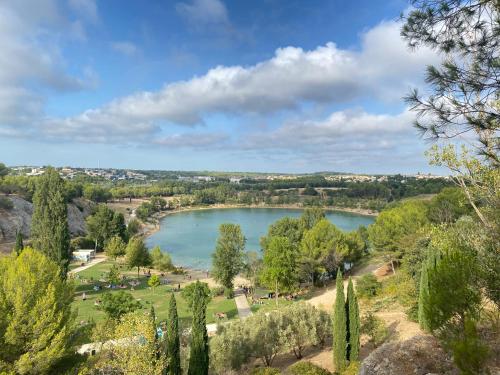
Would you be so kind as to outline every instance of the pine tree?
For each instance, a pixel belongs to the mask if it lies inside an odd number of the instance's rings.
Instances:
[[[347,359],[350,361],[357,361],[359,356],[360,340],[360,325],[359,308],[356,296],[351,278],[349,278],[347,293],[346,307],[347,323],[346,325],[347,329],[347,344],[348,342]]]
[[[167,360],[167,375],[182,375],[180,356],[180,343],[178,325],[178,317],[175,297],[173,293],[171,293],[169,304],[167,323],[165,343],[165,349]]]
[[[336,298],[333,313],[333,358],[336,371],[339,372],[346,368],[346,360],[347,344],[346,340],[347,334],[347,322],[345,304],[343,281],[342,273],[341,273],[340,268],[337,273],[336,284]]]
[[[188,375],[208,375],[209,363],[208,338],[206,327],[206,306],[201,283],[197,280],[194,293],[193,316],[191,338],[190,356],[189,363]]]
[[[67,209],[64,185],[64,182],[54,168],[47,168],[46,172],[38,179],[33,199],[33,209],[31,232],[33,247],[47,255],[52,260],[59,264],[62,271],[61,274],[64,278],[67,272],[70,255],[69,249],[70,243],[70,237],[67,219]]]
[[[15,251],[18,256],[22,251],[24,249],[23,238],[22,233],[19,231],[17,231],[16,236],[16,240],[15,245],[13,250]]]

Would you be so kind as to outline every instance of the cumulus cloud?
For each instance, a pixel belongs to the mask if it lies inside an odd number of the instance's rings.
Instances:
[[[84,133],[89,123],[106,124],[111,117],[115,123],[131,125],[138,124],[171,123],[190,126],[204,123],[205,116],[219,113],[233,115],[265,115],[298,108],[304,103],[332,104],[344,104],[365,98],[399,102],[407,89],[420,83],[425,64],[438,61],[438,57],[430,50],[420,49],[414,53],[410,52],[399,36],[399,24],[390,22],[381,24],[363,35],[361,49],[357,51],[340,49],[333,42],[309,51],[294,47],[278,48],[273,58],[248,67],[238,66],[217,66],[205,74],[186,81],[180,81],[167,84],[159,91],[146,91],[116,99],[100,108],[89,110],[79,115],[61,121],[61,128],[70,122],[75,129],[80,127]]]
[[[201,26],[219,24],[229,24],[229,19],[227,10],[223,2],[219,0],[193,0],[189,2],[181,2],[175,5],[177,12],[191,24],[195,26]]]
[[[183,134],[175,134],[160,138],[153,141],[154,144],[171,148],[209,148],[213,147],[220,148],[222,144],[228,140],[229,136],[223,133],[185,133]]]
[[[14,2],[0,2],[0,43],[2,50],[0,57],[0,125],[4,127],[31,124],[39,121],[43,114],[45,90],[63,91],[70,91],[83,89],[95,84],[96,76],[90,69],[83,73],[81,77],[75,77],[66,73],[64,60],[57,42],[58,36],[55,30],[65,26],[63,19],[58,9],[56,1],[44,0],[37,2],[26,0],[22,0]],[[21,129],[11,130],[7,133],[22,133]],[[41,10],[36,12],[32,9]]]
[[[133,43],[128,41],[117,41],[111,43],[111,47],[116,51],[124,55],[131,56],[135,55],[138,51],[138,47]]]

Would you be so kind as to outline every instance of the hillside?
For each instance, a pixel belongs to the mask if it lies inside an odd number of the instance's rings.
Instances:
[[[30,237],[31,218],[33,211],[33,203],[14,195],[6,197],[12,202],[13,206],[11,209],[0,208],[0,252],[8,252],[12,248],[11,244],[15,241],[16,231],[21,231],[25,239]],[[85,218],[91,214],[91,204],[87,201],[83,199],[75,199],[72,203],[68,204],[68,223],[70,232],[72,236],[82,235],[85,234]]]

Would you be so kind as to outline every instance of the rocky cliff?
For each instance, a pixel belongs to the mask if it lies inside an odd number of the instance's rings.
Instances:
[[[24,238],[29,238],[31,223],[31,218],[33,211],[33,203],[16,196],[8,196],[7,199],[11,200],[13,207],[10,209],[0,209],[0,242],[11,242],[15,241],[16,232],[21,231]],[[91,212],[91,204],[87,201],[81,199],[77,199],[68,205],[68,225],[72,236],[85,235],[85,219]]]

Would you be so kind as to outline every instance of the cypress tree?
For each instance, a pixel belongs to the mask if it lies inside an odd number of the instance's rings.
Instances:
[[[180,343],[178,327],[178,317],[175,297],[173,293],[171,293],[169,304],[167,323],[166,331],[165,344],[165,350],[167,358],[167,375],[180,375],[182,374],[180,358]]]
[[[346,367],[347,341],[346,342],[347,332],[347,323],[345,303],[343,280],[340,268],[337,273],[336,284],[336,298],[333,311],[333,354],[334,366],[337,372],[343,371]]]
[[[347,341],[348,345],[347,352],[347,359],[350,361],[357,361],[359,356],[360,340],[360,325],[359,308],[356,296],[351,278],[349,278],[347,293],[346,307],[347,325]]]
[[[31,232],[34,248],[42,252],[58,264],[62,271],[62,276],[65,277],[68,269],[68,265],[70,257],[70,237],[67,219],[67,209],[64,182],[57,171],[53,168],[48,168],[37,182],[35,192],[33,196],[33,210]]]
[[[18,256],[22,251],[24,249],[23,238],[22,233],[19,231],[17,231],[16,236],[16,240],[15,245],[13,250],[15,251]]]
[[[188,375],[208,375],[209,363],[208,338],[206,327],[206,305],[201,284],[198,280],[195,285],[194,296],[192,329],[191,336],[190,357],[189,362]]]

